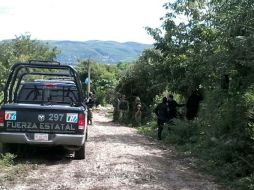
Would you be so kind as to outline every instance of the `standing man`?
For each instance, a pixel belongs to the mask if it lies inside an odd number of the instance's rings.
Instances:
[[[115,96],[115,97],[113,101],[113,105],[114,109],[113,114],[113,121],[118,121],[119,117],[119,109],[120,99],[120,95],[118,92]]]
[[[126,99],[125,95],[122,95],[122,97],[119,103],[119,121],[122,122],[123,122],[127,119],[129,110],[129,103]]]
[[[133,125],[136,126],[140,126],[141,124],[142,110],[141,111],[142,106],[140,98],[137,96],[135,99],[135,100],[132,106],[133,112],[132,116],[133,118]]]
[[[88,108],[88,119],[87,117],[88,121],[88,124],[92,125],[93,123],[93,119],[92,121],[93,117],[93,112],[92,114],[94,103],[95,103],[94,100],[92,92],[89,92],[88,98],[86,104]]]
[[[134,117],[135,121],[135,125],[140,126],[141,126],[141,120],[142,114],[141,107],[141,103],[137,104],[135,113]]]
[[[168,103],[167,101],[169,112],[169,120],[174,119],[172,118],[176,118],[177,114],[177,107],[181,107],[185,105],[186,104],[179,104],[173,99],[173,95],[171,93],[168,97]]]
[[[158,140],[161,140],[161,134],[163,129],[163,125],[169,120],[169,112],[167,102],[167,98],[165,97],[163,97],[162,102],[156,106],[156,107],[154,111],[157,117],[158,131]]]
[[[186,104],[187,111],[186,112],[186,118],[189,120],[194,120],[195,117],[197,117],[197,115],[199,107],[200,101],[202,101],[203,98],[202,97],[199,91],[198,90],[194,90],[196,91],[193,91]]]

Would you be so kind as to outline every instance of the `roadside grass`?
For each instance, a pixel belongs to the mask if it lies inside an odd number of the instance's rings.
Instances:
[[[148,122],[144,125],[137,128],[139,133],[153,138],[156,139],[157,137],[157,123],[154,121],[150,121],[152,122]]]
[[[167,144],[174,145],[179,155],[184,157],[195,158],[191,160],[195,163],[192,163],[193,168],[198,170],[205,174],[207,174],[215,177],[217,183],[223,186],[223,189],[232,189],[241,190],[254,189],[254,175],[246,173],[249,170],[243,166],[240,162],[237,157],[232,160],[228,160],[232,153],[230,148],[223,144],[215,142],[218,139],[209,139],[202,131],[199,122],[201,121],[191,121],[175,120],[175,125],[165,125],[162,134],[162,143]],[[157,139],[157,125],[155,121],[152,121],[138,128],[138,132],[144,135]]]
[[[0,187],[5,187],[6,184],[10,184],[15,181],[22,181],[29,173],[31,171],[37,168],[37,166],[36,164],[26,163],[15,163],[16,155],[11,153],[6,153],[4,154],[0,154]]]
[[[14,165],[14,160],[16,157],[16,155],[9,153],[5,153],[7,154],[0,154],[0,167],[2,168],[6,167],[10,167],[10,166]]]

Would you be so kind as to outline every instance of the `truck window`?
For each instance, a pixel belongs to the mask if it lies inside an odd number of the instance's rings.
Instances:
[[[78,96],[77,89],[75,86],[71,85],[67,85],[65,86],[64,84],[58,85],[52,84],[32,85],[28,84],[30,85],[23,85],[20,90],[18,94],[17,102],[22,103],[35,103],[33,104],[42,103],[48,103],[46,102],[53,103],[66,104],[70,104],[74,103],[78,101]]]

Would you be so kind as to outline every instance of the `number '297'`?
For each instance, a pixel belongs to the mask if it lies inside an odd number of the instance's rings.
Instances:
[[[64,114],[49,114],[49,121],[63,121],[63,118]]]

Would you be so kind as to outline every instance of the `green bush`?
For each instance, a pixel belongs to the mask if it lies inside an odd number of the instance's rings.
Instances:
[[[230,93],[220,90],[210,90],[206,95],[201,107],[198,118],[192,121],[176,119],[174,120],[174,124],[166,124],[163,129],[162,136],[164,142],[176,145],[177,149],[188,155],[197,157],[199,162],[199,168],[217,177],[220,182],[233,189],[249,189],[253,188],[254,184],[253,176],[254,172],[254,155],[253,136],[254,132],[253,123],[253,94],[251,90],[246,93]],[[157,125],[154,117],[153,121],[138,129],[141,133],[157,139]]]
[[[16,157],[16,155],[9,153],[5,153],[7,154],[0,154],[0,167],[8,167],[14,164],[14,160]]]
[[[149,136],[155,138],[157,137],[157,125],[156,121],[150,121],[152,122],[148,122],[144,125],[140,127],[138,127],[138,129],[139,133],[143,134],[147,136]]]
[[[174,123],[167,124],[164,126],[163,135],[165,138],[166,142],[167,142],[179,145],[183,145],[189,143],[196,143],[199,138],[199,129],[197,125],[198,124],[194,122],[194,123],[182,120],[176,119],[175,118]]]
[[[227,92],[219,90],[208,91],[202,107],[200,116],[199,127],[202,135],[197,142],[195,151],[193,153],[204,161],[204,169],[216,176],[225,183],[236,189],[247,189],[254,184],[253,178],[254,164],[253,129],[251,126],[251,118],[248,114],[250,111],[250,101],[246,101],[244,93],[234,92],[235,91]],[[248,185],[246,182],[249,181]]]

